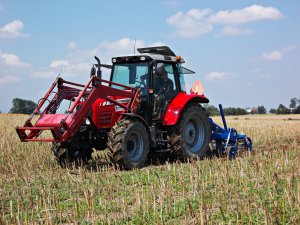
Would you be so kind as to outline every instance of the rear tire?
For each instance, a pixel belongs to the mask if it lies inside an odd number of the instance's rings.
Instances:
[[[171,133],[168,137],[170,146],[169,146],[172,151],[179,159],[186,160],[195,160],[205,158],[209,145],[211,133],[210,126],[206,112],[204,110],[199,104],[193,103],[188,106],[182,113],[177,123]]]
[[[140,168],[144,166],[148,156],[150,148],[149,145],[149,136],[145,126],[142,122],[137,119],[131,118],[125,118],[120,121],[116,123],[114,127],[111,130],[108,136],[108,147],[110,151],[110,158],[113,163],[121,168],[129,169],[136,168]]]

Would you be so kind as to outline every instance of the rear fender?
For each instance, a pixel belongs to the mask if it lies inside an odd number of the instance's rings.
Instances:
[[[168,106],[165,114],[164,119],[163,125],[175,125],[177,122],[180,116],[183,109],[190,103],[207,103],[210,101],[204,95],[192,94],[188,94],[184,92],[181,92],[170,102]]]

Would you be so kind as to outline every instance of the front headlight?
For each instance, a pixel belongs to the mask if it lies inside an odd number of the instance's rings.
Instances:
[[[90,125],[91,123],[89,119],[87,118],[85,121],[86,126],[87,125]]]

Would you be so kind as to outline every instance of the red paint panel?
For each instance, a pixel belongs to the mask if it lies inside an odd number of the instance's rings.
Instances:
[[[169,104],[167,108],[166,113],[164,117],[164,120],[163,125],[175,125],[177,122],[181,114],[182,109],[184,108],[187,103],[194,100],[201,103],[208,103],[209,101],[204,95],[190,94],[188,94],[184,92],[180,92]]]
[[[65,114],[43,114],[45,115],[41,115],[41,116],[37,121],[35,125],[37,127],[58,127],[63,119],[65,119],[67,115]],[[67,118],[66,123],[68,125],[70,124],[72,120],[74,115],[72,114]]]
[[[92,120],[96,127],[99,128],[98,123],[99,109],[100,105],[106,101],[107,100],[101,99],[103,98],[99,98],[93,103],[92,108]]]

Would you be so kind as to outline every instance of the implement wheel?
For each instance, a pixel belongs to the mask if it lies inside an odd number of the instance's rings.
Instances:
[[[150,147],[149,146],[149,136],[145,126],[142,122],[136,119],[130,118],[125,118],[120,121],[116,123],[114,127],[111,130],[108,136],[108,147],[110,151],[110,157],[113,163],[121,168],[130,169],[135,168],[139,168],[143,167],[147,159]]]
[[[194,160],[201,159],[205,156],[207,152],[211,134],[210,125],[208,121],[208,117],[206,113],[203,108],[199,104],[193,103],[188,106],[182,113],[179,120],[172,131],[168,138],[169,140],[170,148],[177,157],[184,160]]]

